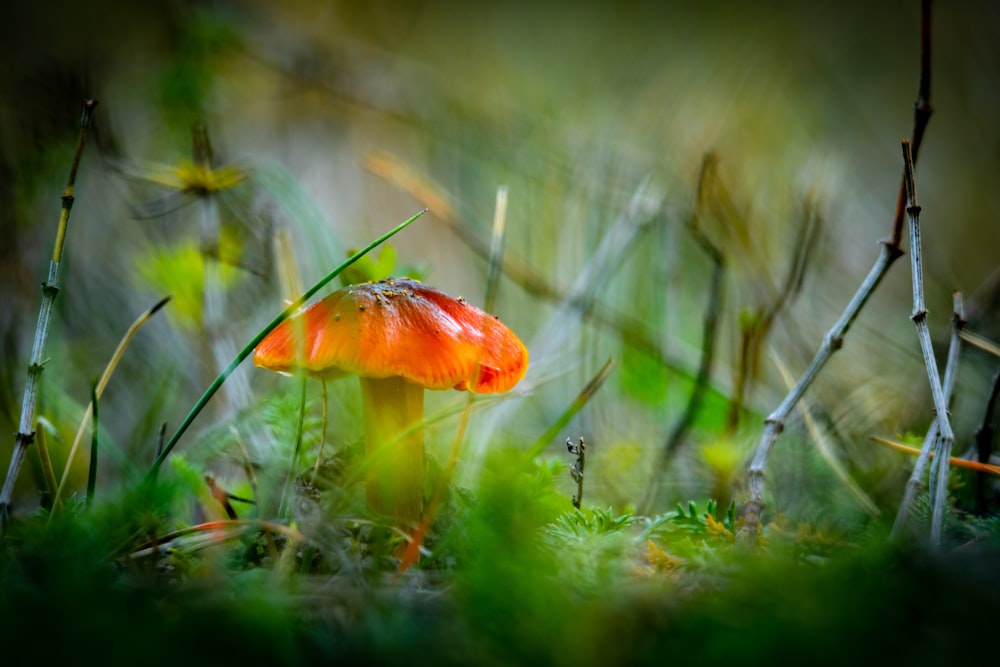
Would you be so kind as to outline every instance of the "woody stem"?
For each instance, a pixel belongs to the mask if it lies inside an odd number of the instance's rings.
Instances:
[[[424,447],[422,426],[424,407],[424,388],[398,377],[386,378],[372,378],[360,377],[365,431],[367,468],[366,475],[368,507],[372,510],[409,524],[417,524],[421,515],[424,480]]]

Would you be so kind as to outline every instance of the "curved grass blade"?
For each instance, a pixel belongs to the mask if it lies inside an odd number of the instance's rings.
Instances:
[[[966,329],[961,329],[959,335],[963,340],[978,348],[995,356],[1000,357],[1000,346],[991,340]]]
[[[39,457],[39,461],[45,484],[45,490],[50,499],[54,498],[57,487],[53,468],[49,451],[47,445],[43,420],[40,419],[36,421],[36,444]]]
[[[988,464],[952,456],[953,457],[949,457],[950,465],[963,468],[989,473],[995,475],[1000,475],[1000,466]],[[910,455],[917,456],[920,454],[920,450],[898,442],[878,436],[870,436],[873,441],[896,450]],[[933,459],[934,453],[932,452],[928,455]]]
[[[140,328],[155,314],[170,301],[171,296],[166,296],[136,319],[123,336],[102,374],[96,388],[96,398],[100,398],[125,351]],[[61,494],[68,479],[72,463],[82,441],[84,433],[90,422],[95,406],[93,401],[87,408],[76,433],[59,484],[55,489],[52,501],[52,516],[61,506]]]

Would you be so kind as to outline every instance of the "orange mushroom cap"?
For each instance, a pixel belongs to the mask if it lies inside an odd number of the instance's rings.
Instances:
[[[346,374],[380,378],[399,377],[431,389],[461,389],[479,393],[505,392],[515,386],[527,371],[528,353],[520,339],[496,318],[476,307],[409,278],[397,278],[349,286],[330,295],[280,324],[254,350],[254,364],[271,370],[290,373],[300,369],[316,377],[331,378]]]

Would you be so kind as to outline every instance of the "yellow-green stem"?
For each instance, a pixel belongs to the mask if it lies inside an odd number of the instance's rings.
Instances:
[[[367,468],[366,473],[368,507],[375,512],[393,517],[406,525],[416,524],[421,516],[424,479],[424,447],[422,426],[424,407],[424,388],[398,377],[377,379],[361,377],[360,381],[365,428]]]

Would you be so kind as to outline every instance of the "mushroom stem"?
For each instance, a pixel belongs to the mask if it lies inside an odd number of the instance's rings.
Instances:
[[[393,517],[407,524],[414,524],[420,520],[424,480],[424,448],[422,423],[424,415],[424,387],[398,377],[380,378],[360,377],[362,402],[365,428],[367,470],[367,493],[368,507],[373,511]]]

